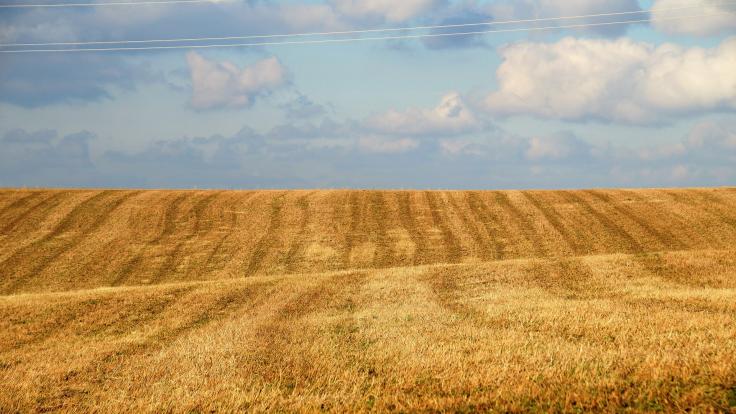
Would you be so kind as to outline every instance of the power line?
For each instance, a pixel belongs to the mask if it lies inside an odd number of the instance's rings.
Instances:
[[[87,7],[110,6],[152,5],[179,4],[208,3],[217,3],[216,1],[210,0],[144,0],[142,1],[108,2],[102,3],[67,3],[45,4],[1,4],[0,8],[50,8],[73,7]]]
[[[292,34],[249,35],[237,36],[211,37],[138,40],[58,42],[32,43],[0,43],[0,47],[23,47],[46,46],[71,46],[117,44],[198,42],[205,41],[240,40],[298,37],[344,35],[386,32],[457,28],[466,27],[490,26],[568,20],[642,14],[649,13],[649,10],[630,11],[580,15],[543,18],[497,21],[457,24],[435,25],[392,28],[372,29],[341,31],[296,33]],[[693,5],[681,7],[661,9],[658,11],[672,11],[685,10],[703,7]],[[718,5],[729,5],[736,4],[736,2],[725,2]]]
[[[591,18],[642,14],[651,12],[648,10],[630,11],[555,17],[484,22],[457,24],[435,25],[392,28],[353,30],[345,31],[313,32],[286,34],[252,35],[214,37],[179,38],[136,40],[88,41],[66,42],[20,43],[0,43],[0,47],[24,47],[102,45],[148,43],[169,43],[238,40],[298,37],[342,35],[387,32],[458,28],[465,27],[490,26],[542,22]],[[703,7],[699,5],[660,9],[657,11],[664,12],[693,9]],[[199,2],[214,2],[210,0],[175,0],[156,2],[160,3]],[[736,2],[723,2],[716,5],[723,6],[736,4]]]
[[[196,45],[149,46],[135,47],[101,48],[57,49],[32,49],[0,50],[0,53],[51,53],[74,52],[99,52],[163,50],[186,49],[229,48],[242,47],[252,47],[286,45],[296,45],[342,43],[370,41],[416,39],[426,38],[456,37],[488,34],[541,31],[593,27],[610,26],[637,23],[643,23],[667,20],[673,20],[734,14],[729,12],[675,16],[655,19],[651,18],[644,19],[594,23],[585,23],[570,25],[507,29],[450,33],[438,33],[357,38],[335,39],[326,39],[295,41],[244,43]]]

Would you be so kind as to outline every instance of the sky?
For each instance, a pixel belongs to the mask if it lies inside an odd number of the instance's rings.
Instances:
[[[556,29],[338,43],[292,44],[243,47],[61,53],[0,53],[0,187],[273,188],[507,189],[548,188],[736,186],[736,0],[494,0],[293,0],[289,1],[221,0],[211,2],[121,6],[0,8],[0,51],[89,47],[122,47],[118,45],[66,46],[7,46],[13,44],[169,39],[348,31],[493,22],[498,25],[285,38],[156,43],[173,46],[339,39],[550,27]],[[509,24],[502,22],[572,16],[588,17]],[[13,0],[12,4],[39,4],[30,0]]]

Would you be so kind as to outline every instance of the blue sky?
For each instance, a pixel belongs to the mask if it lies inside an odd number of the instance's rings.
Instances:
[[[592,23],[653,17],[651,23],[443,38],[241,48],[126,52],[0,54],[0,186],[239,188],[543,188],[698,186],[734,185],[736,177],[736,6],[713,0],[573,0],[564,2],[549,0],[401,0],[256,1],[230,0],[209,3],[78,8],[0,9],[0,43],[72,42],[292,33],[499,21],[649,10],[643,14],[579,19],[571,23]],[[553,21],[535,25],[565,24]]]

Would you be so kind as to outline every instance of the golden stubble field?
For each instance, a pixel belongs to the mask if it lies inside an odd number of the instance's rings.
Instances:
[[[53,411],[107,412],[314,411],[596,411],[736,412],[736,189],[463,192],[367,191],[145,191],[0,190],[0,412]]]

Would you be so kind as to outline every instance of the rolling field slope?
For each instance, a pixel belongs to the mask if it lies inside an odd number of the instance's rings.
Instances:
[[[0,384],[0,411],[226,411],[237,410],[334,411],[530,411],[684,411],[736,411],[736,189],[463,192],[371,191],[128,191],[0,190]]]
[[[232,192],[194,191],[3,191],[0,195],[0,292],[4,294],[74,290],[108,286],[146,285],[186,281],[231,279],[270,274],[316,273],[339,270],[374,269],[432,264],[455,264],[504,260],[617,254],[637,254],[666,251],[730,249],[736,240],[736,190],[686,190],[537,192],[381,192],[355,191]]]

